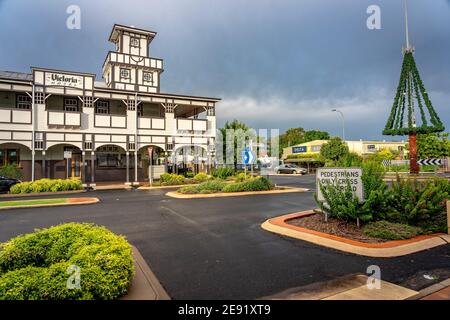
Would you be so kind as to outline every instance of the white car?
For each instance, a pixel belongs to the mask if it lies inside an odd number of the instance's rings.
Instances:
[[[294,174],[307,174],[307,169],[305,168],[300,167],[294,164],[284,164],[277,167],[276,166],[275,172],[279,174],[283,173]]]

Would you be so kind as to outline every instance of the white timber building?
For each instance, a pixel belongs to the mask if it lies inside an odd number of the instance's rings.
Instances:
[[[149,52],[150,42],[157,36],[155,32],[115,24],[108,40],[115,44],[115,50],[108,52],[103,65],[103,81],[96,81],[96,74],[31,67],[31,73],[0,71],[0,166],[14,164],[21,168],[24,180],[33,180],[41,178],[79,178],[86,184],[94,185],[98,182],[121,182],[129,184],[138,184],[158,177],[162,172],[207,171],[214,161],[216,128],[215,105],[221,99],[165,93],[160,92],[160,83],[163,70],[163,60],[151,57]]]

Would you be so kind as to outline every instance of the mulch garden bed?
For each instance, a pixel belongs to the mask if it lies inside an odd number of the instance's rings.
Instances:
[[[365,235],[362,231],[362,227],[358,228],[355,224],[348,223],[334,218],[328,218],[328,222],[324,222],[324,215],[316,213],[311,215],[288,220],[285,222],[288,224],[312,230],[345,238],[357,241],[369,243],[380,243],[390,241],[383,239],[370,237]]]

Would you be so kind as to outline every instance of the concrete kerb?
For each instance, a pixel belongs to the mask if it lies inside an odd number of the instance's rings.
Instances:
[[[67,198],[68,201],[64,203],[44,204],[29,205],[11,206],[0,207],[0,210],[10,210],[15,209],[30,208],[51,207],[62,206],[81,205],[85,205],[98,203],[100,201],[98,198],[92,197],[86,198]],[[79,201],[82,200],[84,201]]]
[[[382,243],[366,243],[332,235],[300,227],[285,223],[289,220],[313,214],[313,210],[307,211],[299,212],[278,217],[266,220],[261,226],[264,230],[305,241],[337,250],[358,255],[374,257],[384,257],[384,258],[401,256],[433,248],[442,245],[448,244],[449,240],[446,235],[441,234],[420,236],[406,240],[390,241]]]
[[[135,275],[133,278],[132,284],[126,296],[120,298],[119,300],[170,300],[169,296],[160,283],[136,247],[132,246],[132,251],[134,260],[135,270]]]
[[[228,193],[222,192],[206,194],[182,194],[175,191],[167,192],[166,195],[173,198],[184,199],[194,199],[209,198],[230,197],[245,196],[268,195],[301,192],[305,192],[310,189],[303,188],[285,187],[280,187],[284,189],[274,190],[261,191],[239,192],[230,192]]]
[[[10,194],[0,194],[0,198],[12,198],[31,197],[36,197],[52,195],[58,196],[59,195],[76,194],[88,192],[85,190],[71,190],[73,191],[68,191],[48,192],[42,192],[30,193]]]

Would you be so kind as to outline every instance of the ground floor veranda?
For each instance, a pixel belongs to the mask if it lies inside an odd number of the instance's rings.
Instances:
[[[93,151],[83,151],[74,145],[66,144],[56,144],[45,150],[36,150],[34,160],[34,173],[33,172],[33,163],[32,152],[27,146],[17,143],[2,143],[0,147],[0,167],[7,164],[14,164],[18,166],[22,174],[21,181],[31,181],[34,174],[34,180],[43,178],[60,179],[73,178],[80,179],[85,185],[112,182],[117,183],[140,184],[159,179],[160,175],[165,172],[183,174],[189,171],[193,174],[200,172],[209,172],[211,168],[211,160],[203,147],[187,146],[180,147],[173,151],[167,152],[157,146],[147,146],[140,148],[137,152],[127,151],[116,145],[104,145]]]

